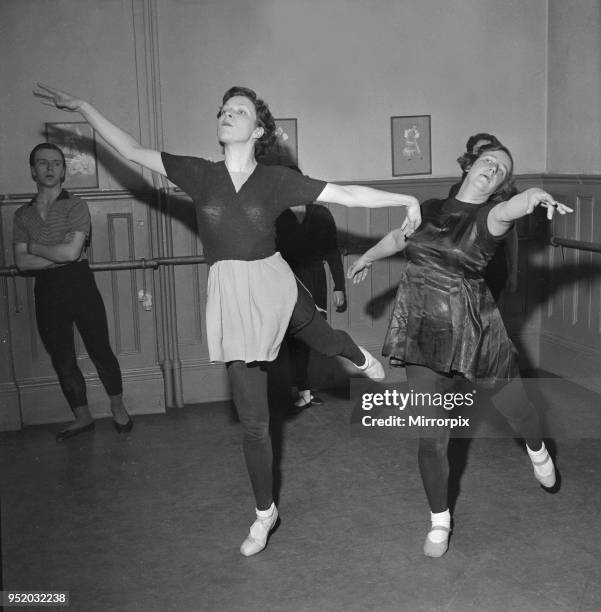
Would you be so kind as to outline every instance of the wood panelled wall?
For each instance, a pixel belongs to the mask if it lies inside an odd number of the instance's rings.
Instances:
[[[0,381],[3,391],[0,397],[0,426],[7,428],[28,424],[67,420],[71,419],[71,413],[63,397],[47,354],[39,338],[36,326],[33,288],[35,280],[29,276],[17,276],[3,279],[6,287],[6,297],[2,302],[1,326],[7,337],[5,354],[9,376]],[[148,282],[150,291],[154,292],[152,274],[138,270],[96,272],[95,277],[106,307],[112,345],[123,369],[126,388],[143,390],[142,394],[128,392],[128,405],[136,413],[164,411],[163,389],[157,346],[155,313],[141,308],[137,292]],[[85,195],[92,218],[92,233],[89,260],[99,262],[126,260],[148,257],[151,251],[150,208],[127,192],[91,193]],[[88,398],[95,416],[109,415],[108,402],[93,366],[86,353],[80,338],[76,335],[76,348],[79,364],[88,382]],[[4,265],[12,265],[12,222],[15,210],[30,200],[29,196],[5,196],[0,208]]]
[[[210,365],[205,340],[204,308],[208,266],[197,264],[154,269],[98,271],[95,275],[106,306],[112,343],[123,370],[126,400],[133,413],[161,412],[170,406],[229,398],[229,390],[223,365]],[[601,339],[601,256],[548,246],[549,227],[541,210],[520,223],[520,268],[518,293],[508,297],[503,308],[508,329],[521,350],[525,367],[542,367],[564,377],[585,379],[584,385],[600,389]],[[0,277],[0,429],[18,429],[23,425],[69,420],[70,414],[35,326],[32,277]],[[81,194],[89,203],[93,227],[90,257],[93,262],[151,259],[162,255],[202,255],[193,208],[182,192],[153,190],[146,193],[92,191]],[[398,259],[392,259],[375,264],[367,281],[359,285],[347,284],[348,308],[343,314],[330,307],[329,318],[334,327],[349,330],[355,340],[379,354],[398,280]],[[599,204],[601,177],[554,177],[537,175],[518,178],[520,188],[543,185],[559,199],[575,205],[576,213],[552,224],[557,236],[601,242],[601,211]],[[403,209],[348,209],[332,204],[342,249],[377,239],[402,222]],[[453,180],[432,178],[368,183],[378,188],[413,194],[420,199],[445,196]],[[12,265],[12,220],[16,209],[29,200],[29,196],[4,196],[0,201],[2,266]],[[107,401],[94,369],[78,339],[78,358],[88,383],[90,405],[96,416],[109,415]],[[337,385],[345,378],[340,364],[317,359],[312,366],[318,385]],[[149,311],[137,297],[140,289],[152,294],[152,306]],[[344,256],[345,270],[357,255]]]
[[[581,384],[601,393],[601,254],[559,247],[545,249],[537,263],[546,274],[547,281],[542,295],[540,351],[540,367],[577,381]],[[554,224],[555,236],[601,244],[601,185],[598,177],[581,177],[545,176],[545,188],[576,210],[573,214],[560,218]]]

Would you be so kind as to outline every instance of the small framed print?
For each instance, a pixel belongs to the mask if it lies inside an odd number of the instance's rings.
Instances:
[[[98,188],[98,174],[95,135],[93,128],[86,122],[63,122],[59,123],[45,123],[47,142],[57,145],[63,152],[66,162],[66,178],[64,184],[65,188]]]
[[[298,166],[298,149],[297,126],[297,118],[283,118],[281,119],[275,119],[276,127],[276,141],[273,153],[278,162],[283,165],[291,165]]]
[[[398,176],[428,174],[432,173],[431,160],[431,115],[420,115],[418,116],[391,116],[392,167],[392,176]]]

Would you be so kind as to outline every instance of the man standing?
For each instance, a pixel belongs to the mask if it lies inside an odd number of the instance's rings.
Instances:
[[[114,426],[120,434],[131,431],[133,424],[123,404],[121,370],[109,343],[108,330],[105,308],[86,257],[86,250],[91,228],[89,211],[86,202],[62,189],[66,173],[65,157],[58,147],[49,143],[41,143],[32,149],[29,160],[32,178],[36,184],[38,193],[29,204],[23,206],[15,212],[13,242],[15,264],[20,270],[31,272],[35,275],[35,294],[36,320],[41,339],[50,356],[64,394],[76,418],[68,427],[57,434],[57,442],[94,429],[94,422],[88,407],[85,380],[76,360],[73,325],[77,326],[89,356],[109,397]]]

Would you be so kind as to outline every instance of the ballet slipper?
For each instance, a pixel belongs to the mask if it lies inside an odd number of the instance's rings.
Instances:
[[[303,390],[299,391],[299,395],[298,399],[294,403],[295,408],[309,408],[312,404],[312,396],[310,390]]]
[[[257,517],[255,521],[251,526],[249,534],[241,545],[240,550],[241,554],[248,557],[256,554],[262,551],[265,547],[270,533],[274,528],[278,519],[278,512],[276,507],[272,504],[272,514],[266,517],[262,517],[257,513]]]
[[[426,556],[436,558],[443,556],[448,551],[448,542],[451,529],[448,527],[441,525],[433,525],[426,537],[423,548],[423,551]],[[442,531],[447,533],[446,538],[440,542],[436,542],[430,539],[430,534],[434,531]]]
[[[363,347],[359,346],[359,348],[365,357],[366,361],[362,366],[357,366],[367,377],[373,380],[383,380],[385,377],[385,372],[383,367],[380,362]]]
[[[531,457],[535,479],[545,488],[551,488],[555,486],[556,482],[556,476],[555,469],[552,458],[547,451],[546,457],[539,461]]]

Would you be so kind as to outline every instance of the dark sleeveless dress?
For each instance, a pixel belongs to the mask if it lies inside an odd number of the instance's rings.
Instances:
[[[473,205],[451,198],[447,200],[429,200],[422,205],[422,225],[407,241],[400,283],[382,353],[390,358],[393,365],[415,364],[423,365],[440,372],[461,374],[469,380],[494,383],[498,379],[511,378],[519,374],[516,350],[508,336],[498,309],[482,274],[504,236],[496,237],[491,235],[487,227],[487,216],[494,204]]]

